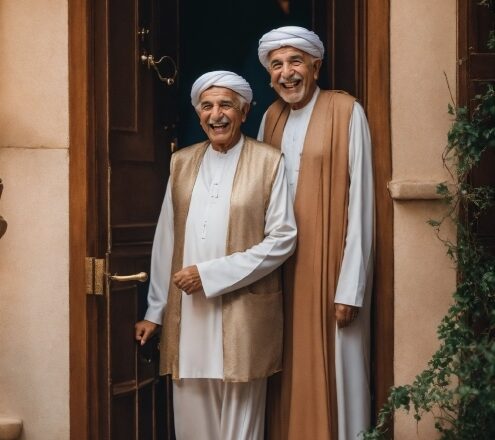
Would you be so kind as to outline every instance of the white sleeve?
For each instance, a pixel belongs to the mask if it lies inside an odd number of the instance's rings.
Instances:
[[[173,249],[174,247],[173,208],[171,196],[170,180],[169,180],[156,229],[152,248],[150,278],[150,284],[148,292],[148,308],[144,319],[153,322],[162,326],[163,313],[167,302],[172,263]]]
[[[373,261],[374,199],[371,140],[367,120],[363,109],[360,104],[354,103],[349,130],[349,171],[350,181],[347,230],[343,261],[336,291],[334,302],[361,307],[364,301],[364,296],[369,273],[372,269]]]
[[[243,252],[239,252],[223,257],[197,264],[203,286],[206,297],[215,297],[248,285],[254,282],[273,271],[285,261],[293,252],[295,248],[297,231],[292,204],[285,175],[285,165],[282,157],[272,189],[270,200],[265,217],[265,238],[259,243]]]
[[[265,112],[262,118],[259,129],[258,133],[257,138],[258,141],[263,142],[264,132],[265,125],[266,119],[266,112]]]

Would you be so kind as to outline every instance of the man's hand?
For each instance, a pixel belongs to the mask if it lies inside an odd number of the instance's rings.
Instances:
[[[342,304],[335,303],[335,316],[337,324],[339,328],[343,328],[349,325],[357,316],[359,311],[358,307]]]
[[[173,276],[173,281],[176,286],[187,294],[189,295],[196,292],[201,290],[203,288],[199,272],[196,265],[186,267],[177,272]]]
[[[135,338],[140,344],[142,346],[147,342],[159,326],[157,324],[146,320],[142,320],[135,324]]]

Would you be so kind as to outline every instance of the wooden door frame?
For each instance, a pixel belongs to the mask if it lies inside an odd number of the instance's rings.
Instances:
[[[97,144],[106,146],[106,139],[97,139],[96,125],[105,125],[106,112],[106,70],[95,71],[96,56],[106,56],[106,45],[103,51],[95,51],[94,35],[96,26],[105,27],[104,18],[95,24],[93,7],[106,8],[107,1],[83,0],[68,0],[69,47],[69,339],[70,369],[70,440],[99,439],[97,431],[99,409],[97,400],[98,392],[98,368],[96,362],[98,354],[90,352],[90,347],[96,346],[99,297],[86,294],[85,257],[104,258],[106,249],[99,248],[102,234],[106,234],[106,226],[102,226],[99,216],[106,216],[106,192],[99,189],[99,182],[106,182],[106,170],[100,166],[106,154],[106,148],[96,149]]]
[[[95,313],[95,300],[85,293],[85,256],[97,256],[98,219],[97,214],[98,199],[95,182],[97,161],[94,121],[97,113],[94,99],[95,83],[93,76],[94,55],[93,46],[95,25],[92,18],[92,0],[68,0],[69,24],[69,243],[70,255],[69,278],[69,333],[70,357],[70,440],[86,440],[90,438],[90,419],[98,416],[90,413],[96,409],[90,408],[91,396],[95,388],[95,372],[89,349],[89,339],[95,336],[90,332]],[[386,398],[388,389],[393,383],[394,302],[393,293],[393,208],[386,184],[391,180],[392,164],[391,160],[389,19],[390,5],[389,0],[367,0],[366,5],[364,82],[367,110],[374,146],[374,166],[376,190],[377,236],[375,272],[375,314],[374,339],[380,342],[374,348],[374,377],[379,379],[375,388],[377,405],[381,406]]]
[[[88,440],[89,405],[88,386],[89,366],[87,336],[88,325],[87,321],[88,303],[85,288],[85,258],[88,254],[88,194],[89,186],[88,167],[90,163],[89,156],[93,143],[90,139],[90,120],[92,112],[89,105],[90,84],[89,79],[90,55],[89,37],[91,32],[90,27],[88,0],[68,0],[69,62],[69,337],[70,369],[70,439],[75,440]]]
[[[393,204],[387,186],[392,177],[390,78],[390,0],[368,0],[366,4],[364,45],[365,49],[364,75],[365,79],[364,89],[366,110],[369,122],[373,146],[374,174],[375,189],[376,233],[373,310],[374,321],[372,331],[373,336],[372,357],[372,380],[374,392],[374,411],[378,411],[387,400],[389,389],[394,383],[394,254],[393,241],[394,237]]]

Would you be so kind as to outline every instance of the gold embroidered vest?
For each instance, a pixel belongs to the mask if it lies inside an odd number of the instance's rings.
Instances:
[[[223,355],[224,381],[243,382],[268,376],[281,370],[283,315],[280,271],[276,270],[267,276],[244,288],[222,295]],[[275,148],[246,137],[239,159],[232,188],[226,247],[226,255],[244,251],[264,240],[265,215],[274,181],[280,161],[281,153]],[[193,145],[174,153],[172,157],[170,182],[172,186],[172,200],[174,212],[174,249],[172,263],[172,274],[182,269],[185,227],[193,189],[208,142]],[[164,315],[160,353],[160,374],[171,374],[174,379],[179,379],[179,350],[182,292],[170,281],[168,300]]]

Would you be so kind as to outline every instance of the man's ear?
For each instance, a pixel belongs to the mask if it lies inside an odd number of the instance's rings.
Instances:
[[[321,68],[322,62],[322,60],[320,59],[315,59],[313,62],[314,74],[314,78],[316,81],[319,77],[319,73]]]
[[[241,119],[243,123],[246,121],[248,112],[249,112],[250,108],[250,104],[246,103],[242,108],[241,111],[242,117]]]

